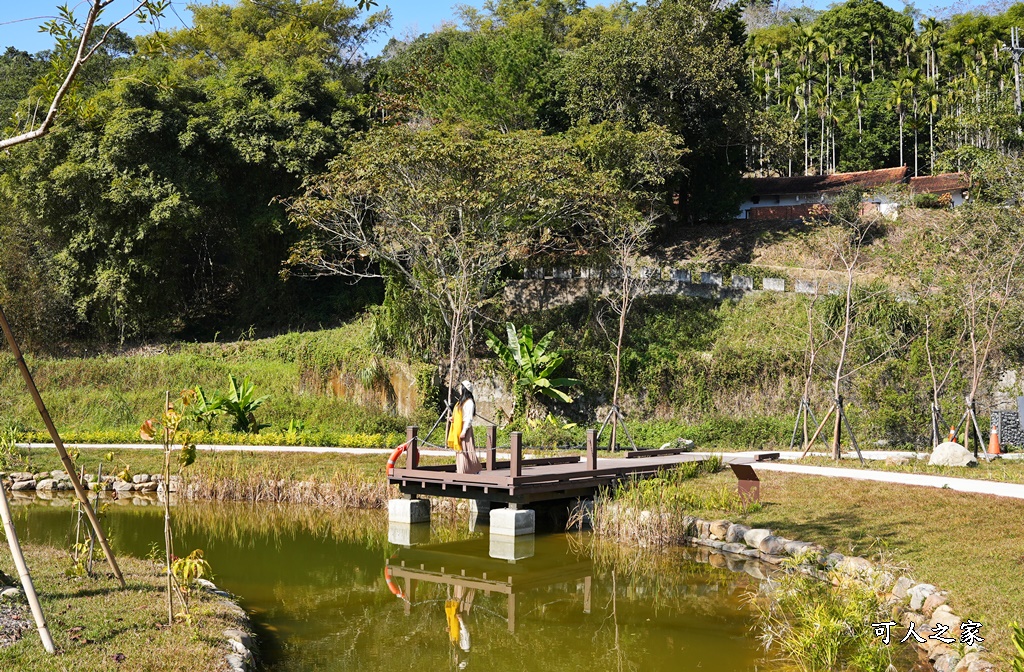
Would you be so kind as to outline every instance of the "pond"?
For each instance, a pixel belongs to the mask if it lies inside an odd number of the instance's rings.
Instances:
[[[239,596],[263,640],[262,654],[272,672],[478,669],[535,672],[626,670],[677,670],[748,671],[765,667],[764,655],[753,632],[754,618],[744,599],[758,582],[747,574],[698,561],[699,552],[683,548],[641,553],[594,541],[588,533],[541,535],[528,546],[520,544],[514,561],[494,558],[486,527],[471,531],[463,518],[433,523],[427,543],[407,548],[390,544],[385,513],[350,510],[335,512],[288,506],[187,502],[173,508],[175,543],[179,556],[201,547],[215,571],[217,585]],[[103,521],[116,551],[140,557],[162,557],[162,505],[113,502],[104,507]],[[69,547],[74,537],[71,500],[14,499],[16,524],[23,541]]]

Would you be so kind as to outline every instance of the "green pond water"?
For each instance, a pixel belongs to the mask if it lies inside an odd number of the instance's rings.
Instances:
[[[516,562],[494,558],[486,527],[470,532],[466,520],[434,521],[427,543],[408,548],[389,543],[386,514],[360,511],[326,512],[302,507],[204,502],[177,505],[172,512],[177,554],[201,547],[213,567],[217,585],[239,596],[262,638],[262,654],[272,672],[315,671],[495,670],[537,672],[628,670],[737,672],[769,668],[752,632],[753,618],[743,599],[758,583],[751,576],[697,561],[697,553],[691,549],[639,552],[597,542],[587,533],[538,535],[530,547],[519,544]],[[162,545],[162,506],[109,504],[102,518],[116,552],[145,557]],[[70,501],[15,500],[16,525],[23,541],[68,546],[73,536]]]

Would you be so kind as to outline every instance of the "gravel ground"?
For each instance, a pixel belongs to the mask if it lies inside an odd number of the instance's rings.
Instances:
[[[26,605],[9,604],[0,604],[0,647],[10,646],[21,639],[33,626],[31,615]]]

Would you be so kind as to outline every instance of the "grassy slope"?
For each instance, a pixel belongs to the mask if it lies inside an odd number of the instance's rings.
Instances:
[[[208,391],[228,389],[228,374],[251,377],[258,395],[268,395],[267,401],[256,413],[258,420],[273,426],[264,432],[269,442],[304,442],[283,436],[292,420],[302,421],[307,429],[304,443],[329,443],[343,433],[379,434],[404,430],[404,422],[381,413],[376,413],[308,387],[301,379],[302,368],[325,373],[333,363],[365,362],[368,357],[366,324],[357,322],[343,328],[309,333],[295,333],[270,339],[219,344],[181,344],[120,356],[108,355],[66,359],[39,358],[29,361],[36,381],[59,429],[73,440],[92,442],[113,441],[138,441],[138,426],[146,419],[159,413],[166,389],[174,397],[182,390],[200,384]],[[11,358],[0,354],[0,425],[41,433],[43,428]],[[224,431],[231,426],[225,417],[218,420],[218,427]]]
[[[624,403],[633,437],[643,446],[657,446],[683,435],[704,447],[722,449],[788,446],[793,413],[803,388],[803,348],[806,326],[805,297],[765,293],[719,304],[695,299],[660,297],[638,302],[630,317],[627,349],[623,357]],[[257,417],[273,426],[258,437],[204,436],[199,441],[339,445],[389,445],[402,433],[405,420],[366,410],[324,394],[323,386],[303,379],[302,371],[313,372],[315,381],[336,365],[357,372],[372,360],[366,319],[337,329],[225,344],[178,344],[122,356],[105,355],[62,360],[42,358],[32,363],[41,388],[62,432],[73,442],[135,441],[137,426],[159,408],[165,389],[174,392],[198,383],[209,389],[225,389],[228,374],[253,377],[258,393],[270,395]],[[584,380],[572,407],[551,403],[544,411],[563,413],[580,426],[567,430],[548,425],[526,429],[527,445],[583,444],[583,428],[599,422],[612,377],[607,318],[596,305],[580,305],[512,318],[519,324],[533,324],[538,333],[553,329],[568,358],[564,373]],[[922,441],[929,426],[927,378],[919,352],[912,351],[897,364],[868,367],[846,392],[847,409],[863,445],[884,438],[896,443],[914,439]],[[764,264],[759,271],[780,269],[778,275],[799,276],[793,268],[822,266],[806,252],[805,242],[823,234],[805,225],[766,228],[746,223],[686,230],[684,238],[665,247],[670,260],[681,255],[698,263]],[[9,424],[42,440],[41,426],[10,360],[0,355],[0,429]],[[869,274],[881,275],[889,255],[911,254],[917,231],[945,215],[913,213],[873,241],[865,254]],[[823,373],[811,393],[812,405],[821,413],[831,395]],[[947,412],[960,403],[962,389],[955,380],[948,389]],[[305,431],[286,434],[290,421],[302,421]]]
[[[227,669],[223,658],[229,651],[221,632],[226,628],[239,626],[238,621],[204,593],[193,598],[193,610],[199,617],[194,629],[180,622],[172,628],[161,627],[167,621],[163,573],[150,562],[123,556],[117,559],[129,587],[122,591],[114,581],[102,573],[95,578],[69,578],[63,574],[68,564],[66,551],[29,545],[25,549],[28,562],[58,654],[54,658],[44,652],[34,629],[27,631],[20,641],[0,651],[0,669],[24,672],[106,672],[115,668],[159,672]],[[17,576],[9,555],[0,553],[0,567],[10,575]],[[126,658],[119,666],[115,661],[118,653]]]

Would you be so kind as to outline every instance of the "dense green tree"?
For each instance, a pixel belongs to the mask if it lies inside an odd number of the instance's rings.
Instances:
[[[45,58],[37,57],[9,46],[5,53],[0,56],[0,128],[12,130],[17,130],[25,127],[25,120],[14,118],[19,105],[25,98],[36,82],[50,68]]]
[[[89,98],[76,115],[65,118],[46,141],[7,160],[7,191],[27,223],[45,233],[58,251],[53,261],[61,289],[73,299],[78,318],[99,333],[124,337],[158,330],[164,333],[228,317],[250,324],[290,303],[277,275],[293,237],[277,199],[291,195],[305,174],[322,170],[344,147],[350,134],[362,126],[359,98],[361,85],[353,61],[359,43],[376,25],[376,18],[361,24],[355,10],[332,1],[277,0],[269,2],[244,1],[235,6],[196,7],[193,28],[141,39],[139,56],[124,61],[106,89]]]
[[[730,148],[742,149],[742,120],[745,107],[741,53],[742,29],[736,10],[718,10],[705,0],[677,0],[650,3],[617,29],[604,29],[596,39],[565,55],[558,79],[564,96],[565,109],[574,123],[620,122],[637,131],[656,123],[681,137],[690,153],[670,181],[670,187],[678,190],[689,217],[712,213],[730,198],[722,196],[743,169],[742,154],[732,155]]]

